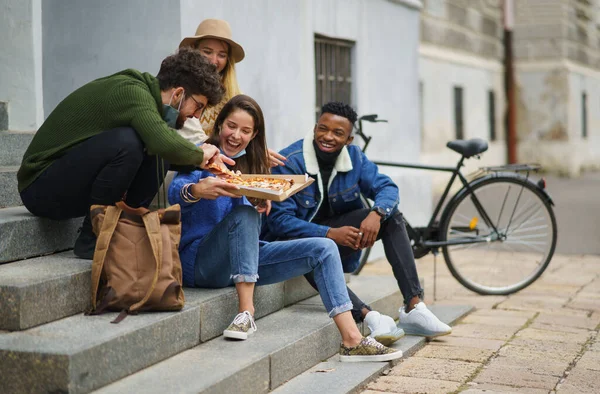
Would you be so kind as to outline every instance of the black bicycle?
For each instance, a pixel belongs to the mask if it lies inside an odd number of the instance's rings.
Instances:
[[[446,146],[461,155],[456,167],[421,165],[375,161],[376,165],[436,171],[452,172],[451,177],[426,227],[412,227],[406,220],[406,226],[415,258],[420,258],[431,252],[436,256],[441,248],[447,266],[453,276],[468,289],[483,295],[507,295],[523,289],[540,277],[550,263],[557,241],[557,226],[552,207],[554,203],[546,191],[544,177],[535,182],[529,176],[540,169],[539,165],[523,164],[483,167],[473,174],[469,174],[470,181],[460,172],[466,159],[477,158],[489,148],[486,140],[478,139],[449,141]],[[359,118],[356,134],[364,141],[363,153],[373,137],[364,135],[362,122],[386,122],[375,115],[367,115]],[[354,274],[358,275],[366,263],[370,252],[370,248],[363,250],[360,263]],[[457,177],[463,187],[444,204]],[[370,201],[364,201],[370,207]]]

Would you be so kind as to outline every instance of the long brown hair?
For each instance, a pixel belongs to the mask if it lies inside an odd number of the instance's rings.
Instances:
[[[225,105],[219,114],[214,124],[213,133],[207,142],[219,146],[219,137],[224,121],[230,114],[236,110],[242,110],[248,113],[254,119],[254,137],[247,146],[245,155],[235,159],[236,163],[232,169],[237,170],[247,174],[266,174],[270,173],[270,168],[267,150],[264,117],[261,108],[255,100],[246,95],[237,95],[229,100]]]

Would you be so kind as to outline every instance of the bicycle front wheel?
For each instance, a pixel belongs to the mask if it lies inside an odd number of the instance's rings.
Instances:
[[[441,228],[441,236],[446,241],[458,243],[443,247],[444,258],[451,273],[463,286],[482,295],[505,295],[514,293],[526,287],[538,279],[547,267],[554,253],[557,237],[556,221],[549,199],[535,184],[517,175],[496,175],[474,183],[471,192],[467,192],[450,205]]]

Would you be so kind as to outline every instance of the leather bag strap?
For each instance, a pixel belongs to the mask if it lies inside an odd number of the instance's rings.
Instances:
[[[97,239],[95,252],[93,258],[91,284],[91,300],[92,310],[96,310],[96,302],[98,289],[102,271],[109,245],[116,228],[121,212],[120,208],[113,206],[108,206],[105,211],[105,214],[100,233]]]
[[[128,310],[131,312],[139,309],[147,302],[155,288],[162,266],[162,253],[163,249],[162,236],[160,230],[160,220],[157,212],[150,212],[142,216],[145,228],[149,238],[156,264],[156,270],[151,285],[143,299],[136,303],[130,306]]]

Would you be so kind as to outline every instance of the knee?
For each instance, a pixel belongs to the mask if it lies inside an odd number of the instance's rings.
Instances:
[[[329,261],[337,263],[341,263],[340,258],[339,252],[336,243],[332,240],[328,238],[316,238],[313,247],[320,257],[320,260],[325,263]]]
[[[140,137],[134,129],[130,127],[120,127],[107,131],[112,134],[111,139],[114,146],[119,148],[120,150],[128,155],[132,155],[139,154],[141,158],[143,154],[144,148],[144,144]]]
[[[246,205],[241,205],[233,209],[232,214],[235,218],[237,223],[241,223],[243,225],[251,227],[255,227],[259,229],[260,225],[260,215],[254,207]]]

